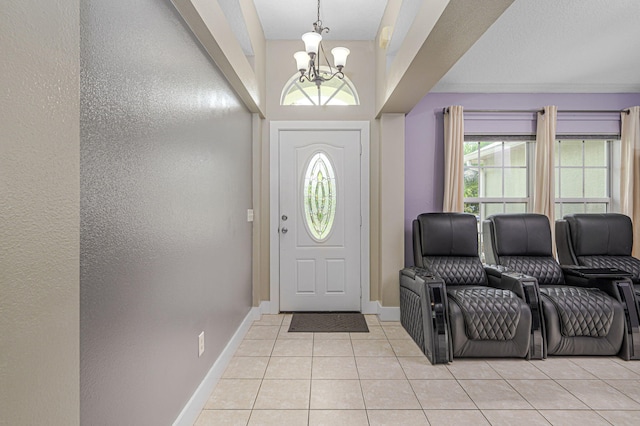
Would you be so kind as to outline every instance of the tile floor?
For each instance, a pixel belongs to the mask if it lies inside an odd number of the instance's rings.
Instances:
[[[287,333],[291,315],[263,315],[249,330],[198,419],[195,425],[332,425],[526,425],[640,425],[640,361],[628,362],[615,358],[552,358],[542,361],[508,360],[456,360],[449,365],[432,366],[398,322],[378,322],[376,316],[366,316],[371,333]]]

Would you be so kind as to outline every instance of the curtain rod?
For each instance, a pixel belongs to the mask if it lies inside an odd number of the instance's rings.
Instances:
[[[473,110],[464,110],[464,112],[475,113],[536,113],[540,112],[540,113],[544,114],[544,109],[527,110],[505,109],[479,109]],[[625,109],[621,110],[558,110],[557,113],[616,113],[625,112],[628,116],[630,113],[630,109]],[[446,106],[443,110],[443,114],[448,114],[450,109]]]

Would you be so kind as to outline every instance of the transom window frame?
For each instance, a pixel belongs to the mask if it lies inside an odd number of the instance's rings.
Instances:
[[[360,105],[359,95],[352,81],[345,75],[343,79],[333,78],[341,83],[331,93],[323,103],[322,98],[321,86],[316,86],[315,83],[305,81],[301,83],[299,80],[301,74],[298,72],[291,77],[284,86],[281,93],[280,102],[280,106],[356,106]],[[330,103],[336,96],[346,88],[353,94],[354,104],[336,105]],[[286,98],[294,89],[305,95],[310,104],[284,104]],[[329,67],[325,66],[320,66],[321,73],[326,73],[331,76],[331,71]],[[308,93],[312,90],[316,91],[316,93]]]

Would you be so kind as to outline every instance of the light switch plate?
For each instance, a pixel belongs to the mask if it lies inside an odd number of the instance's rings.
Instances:
[[[249,222],[253,222],[254,220],[254,210],[252,209],[248,209],[247,212],[247,221]]]

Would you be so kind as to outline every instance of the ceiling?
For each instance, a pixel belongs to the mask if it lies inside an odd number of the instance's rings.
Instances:
[[[431,91],[440,92],[611,92],[640,92],[640,0],[516,0],[505,12],[444,76]],[[388,0],[321,0],[320,18],[332,31],[322,37],[337,40],[374,40]],[[301,34],[311,30],[316,17],[317,0],[254,0],[267,40],[298,39]],[[403,0],[399,16],[387,51],[391,57],[399,48],[418,9],[424,0]],[[218,0],[248,56],[253,53],[243,24],[237,0]]]

